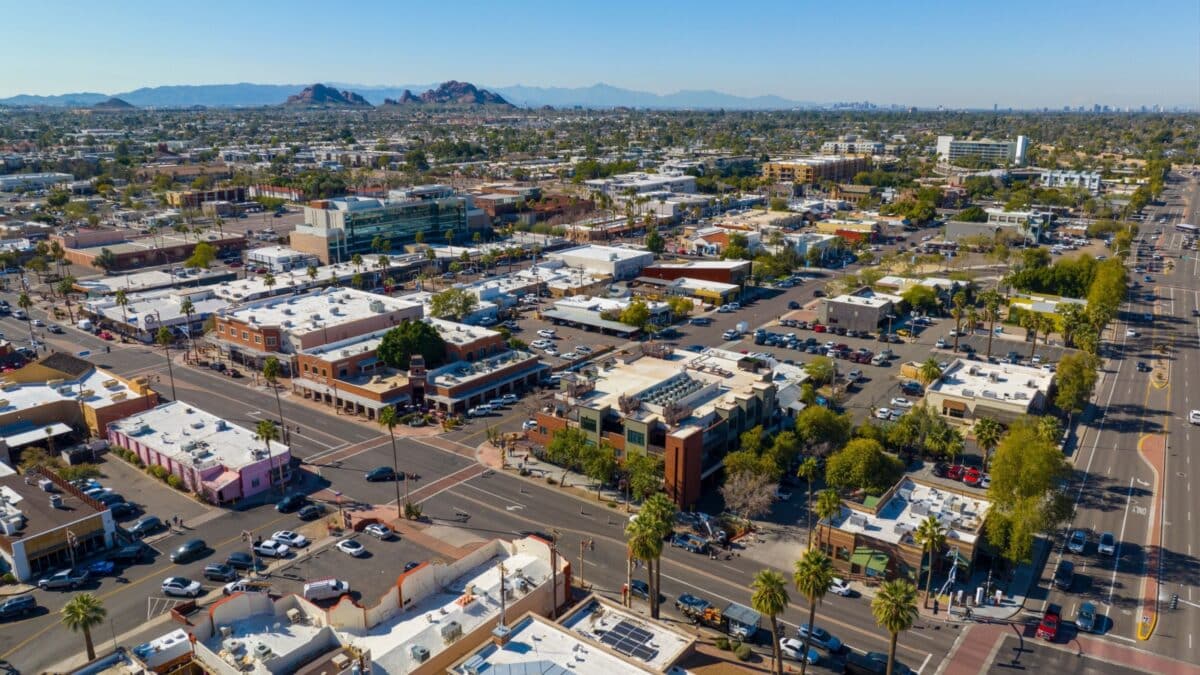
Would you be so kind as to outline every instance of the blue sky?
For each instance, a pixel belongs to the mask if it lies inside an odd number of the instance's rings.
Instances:
[[[368,84],[428,83],[452,78],[487,85],[587,86],[598,82],[661,93],[687,89],[713,89],[741,95],[774,94],[805,101],[846,101],[979,107],[1155,104],[1200,106],[1200,3],[1195,0],[1081,1],[1074,0],[854,1],[811,0],[732,2],[656,0],[450,2],[262,0],[180,2],[128,0],[113,3],[11,0],[5,3],[5,34],[0,53],[10,66],[0,77],[0,96],[93,91],[112,93],[162,84],[350,82]]]

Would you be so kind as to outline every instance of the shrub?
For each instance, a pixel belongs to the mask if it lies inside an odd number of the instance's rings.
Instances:
[[[716,638],[715,643],[714,643],[717,648],[724,651],[728,651],[731,647],[728,638],[723,636]]]
[[[555,485],[557,481],[551,476],[546,476],[546,482],[550,485]]]
[[[166,468],[160,465],[154,465],[148,469],[148,473],[152,476],[160,480],[166,480],[169,472]]]
[[[741,644],[734,651],[736,657],[741,661],[748,661],[752,654],[752,650],[750,646],[745,644]]]
[[[173,488],[178,490],[182,490],[184,485],[182,479],[178,475],[172,474],[167,477],[166,481],[169,486]]]
[[[17,579],[12,572],[5,572],[0,578],[0,582],[7,584],[13,584],[17,583]]]

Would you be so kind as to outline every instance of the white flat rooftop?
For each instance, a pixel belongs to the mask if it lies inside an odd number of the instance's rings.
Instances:
[[[861,533],[878,540],[893,543],[913,543],[911,533],[930,515],[935,516],[947,530],[947,547],[952,548],[958,540],[973,545],[980,534],[980,528],[991,505],[990,500],[974,498],[915,482],[907,478],[902,481],[886,504],[881,505],[875,515],[855,510],[843,505],[840,514],[833,519],[832,526],[843,531]]]
[[[184,298],[190,298],[194,306],[191,314],[194,319],[220,311],[231,305],[227,299],[215,296],[209,289],[165,289],[131,294],[127,296],[127,306],[121,307],[112,296],[90,301],[86,305],[90,311],[118,324],[123,323],[144,328],[149,325],[169,325],[182,319],[186,322],[186,316],[182,311]]]
[[[358,273],[375,272],[379,270],[378,264],[379,256],[364,257],[363,265],[357,269],[349,262],[317,267],[315,280],[309,276],[307,269],[299,269],[273,274],[275,285],[268,288],[265,282],[266,274],[221,283],[214,287],[214,293],[231,301],[238,302],[266,296],[283,294],[325,285],[332,279],[337,279],[339,283],[348,282]],[[388,270],[403,268],[424,260],[424,256],[413,254],[409,255],[386,256],[389,262]]]
[[[830,302],[840,303],[872,308],[880,308],[892,302],[891,297],[878,295],[866,297],[855,295],[844,294],[829,299]]]
[[[206,280],[228,274],[225,270],[186,270],[180,274],[173,274],[168,271],[154,270],[150,271],[103,277],[75,282],[77,286],[85,289],[89,295],[114,294],[119,290],[124,290],[128,293],[139,292],[168,287],[178,283],[202,283]]]
[[[512,626],[508,642],[502,647],[491,643],[478,650],[453,671],[465,675],[472,673],[483,675],[565,675],[573,673],[580,675],[616,675],[620,673],[660,673],[662,669],[643,666],[635,661],[623,659],[563,628],[532,616],[527,616]]]
[[[499,336],[500,332],[490,329],[431,317],[427,317],[422,320],[433,326],[446,343],[457,345],[463,345],[482,339]]]
[[[227,317],[242,322],[259,326],[279,326],[290,332],[307,332],[360,320],[370,315],[386,313],[421,307],[416,303],[400,298],[395,298],[347,288],[330,288],[306,294],[265,299],[243,304],[229,309],[222,314]]]
[[[248,616],[228,625],[231,634],[226,638],[217,632],[204,642],[205,646],[215,654],[230,653],[242,656],[240,663],[251,663],[249,669],[241,668],[241,672],[265,675],[272,675],[276,671],[257,658],[245,659],[247,655],[254,655],[258,649],[268,650],[273,656],[286,658],[319,639],[323,633],[329,634],[330,630],[313,622],[293,623],[272,613],[260,613]],[[236,646],[236,650],[227,648]]]
[[[109,428],[135,438],[140,443],[164,455],[173,457],[180,463],[202,471],[217,465],[233,470],[265,459],[265,444],[256,437],[256,433],[180,401],[172,401],[111,424]],[[287,446],[277,442],[271,442],[271,455],[276,458],[288,450]]]
[[[8,414],[17,410],[28,410],[55,402],[69,400],[78,401],[92,408],[103,408],[127,400],[137,398],[137,394],[120,380],[109,373],[98,369],[93,369],[78,379],[60,381],[53,384],[47,382],[27,383],[22,384],[5,381],[0,387],[0,414]]]
[[[1037,392],[1047,393],[1055,374],[1036,367],[1008,364],[992,364],[956,359],[943,371],[942,376],[928,387],[929,391],[970,399],[979,398],[1007,401],[1030,403]]]
[[[653,254],[645,250],[617,247],[592,245],[588,245],[547,253],[545,257],[553,259],[582,258],[599,261],[626,260],[642,258],[649,256],[652,260]]]
[[[562,627],[584,638],[594,644],[612,648],[636,662],[640,661],[653,672],[662,672],[675,662],[694,641],[691,637],[671,629],[666,624],[648,620],[643,616],[628,610],[615,603],[595,599],[562,620]],[[635,634],[634,638],[647,638],[644,643],[648,651],[629,649],[636,640],[618,642],[615,638],[631,626],[645,633]],[[636,653],[624,654],[625,650]]]

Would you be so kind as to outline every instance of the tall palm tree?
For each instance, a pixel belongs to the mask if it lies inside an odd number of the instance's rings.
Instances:
[[[398,458],[394,428],[399,422],[399,416],[394,406],[387,406],[380,411],[378,418],[378,423],[388,430],[390,438],[393,457],[393,463],[394,475],[393,480],[396,492],[397,514],[398,519],[402,517],[402,508],[408,506],[408,473],[404,472],[405,498],[402,505],[399,482],[401,476],[398,466]]]
[[[916,602],[917,590],[911,582],[905,579],[896,579],[883,583],[871,604],[872,613],[878,626],[887,631],[890,635],[888,656],[887,675],[892,675],[895,662],[895,651],[899,634],[911,628],[918,616],[918,610]]]
[[[810,629],[815,626],[816,609],[831,585],[834,573],[831,558],[821,551],[809,548],[794,565],[793,580],[796,590],[806,597],[809,603],[809,611],[808,624]],[[805,675],[808,662],[808,657],[811,641],[811,629],[804,640],[801,663],[801,675]]]
[[[1031,345],[1029,357],[1031,360],[1035,352],[1037,343],[1037,339],[1041,324],[1037,314],[1033,312],[1027,312],[1020,318],[1020,325],[1032,334],[1031,339]]]
[[[1039,328],[1042,335],[1042,345],[1046,346],[1051,333],[1057,328],[1056,324],[1053,318],[1047,315],[1039,314],[1038,319]]]
[[[992,343],[995,332],[995,324],[1001,318],[1000,309],[1003,299],[1000,293],[994,289],[990,289],[981,294],[984,308],[984,317],[989,323],[989,329],[987,343],[987,358],[990,360],[992,353]]]
[[[816,513],[819,519],[828,521],[839,514],[842,508],[840,497],[835,490],[831,488],[827,488],[821,492],[818,496],[816,508]],[[831,522],[827,528],[827,534],[832,528]],[[828,544],[828,535],[826,544]]]
[[[991,453],[995,450],[1003,433],[1003,426],[994,419],[983,417],[975,422],[973,430],[977,444],[984,450],[983,468],[986,473],[989,465]]]
[[[631,558],[642,561],[646,565],[647,577],[647,583],[650,593],[650,606],[652,618],[657,618],[658,606],[658,595],[659,591],[655,582],[654,568],[660,559],[663,548],[663,540],[658,529],[647,518],[644,523],[640,515],[637,520],[629,522],[626,528],[627,544]]]
[[[924,602],[924,606],[928,608],[929,600],[931,596],[935,557],[946,544],[946,529],[935,516],[931,515],[921,522],[913,533],[914,540],[921,548],[923,553],[927,558],[927,582]]]
[[[356,253],[351,257],[351,264],[357,273],[363,264],[363,259],[361,255]]]
[[[658,534],[660,541],[664,540],[673,533],[677,513],[678,509],[673,501],[663,492],[658,492],[647,498],[640,512],[639,519],[647,519],[647,526],[654,528]],[[661,571],[660,560],[656,559],[654,571],[655,573],[654,586],[656,590],[661,588]],[[657,619],[658,605],[657,596],[652,606],[652,615]]]
[[[177,400],[170,353],[170,346],[173,341],[173,337],[169,329],[165,326],[161,326],[157,332],[156,337],[156,342],[163,347],[171,385],[172,400]]]
[[[195,343],[193,336],[193,329],[192,316],[195,312],[195,308],[194,304],[190,298],[184,298],[179,310],[186,315],[187,323],[187,335],[189,342],[190,350],[194,353],[194,357],[198,359],[198,352],[196,352]]]
[[[128,295],[125,289],[119,289],[115,294],[114,298],[117,305],[121,308],[123,321],[123,324],[128,325],[127,312],[127,306],[130,305]]]
[[[74,320],[71,301],[71,295],[74,291],[74,286],[76,279],[72,276],[65,276],[56,284],[56,289],[63,297],[69,320],[73,324]]]
[[[807,499],[806,506],[808,538],[811,547],[813,522],[812,519],[812,500],[814,483],[819,473],[819,465],[815,457],[807,457],[800,465],[797,470],[797,477],[806,481],[807,489]]]
[[[35,344],[35,340],[32,323],[32,318],[29,311],[33,306],[33,302],[27,292],[22,292],[19,297],[17,303],[19,308],[23,310],[25,314],[25,318],[30,335],[31,347]]]
[[[782,657],[780,652],[778,616],[785,611],[790,600],[786,588],[786,581],[781,573],[769,569],[764,569],[757,573],[751,585],[752,592],[751,605],[753,609],[768,618],[771,632],[772,652],[772,671],[778,675],[782,675]]]
[[[271,387],[274,392],[277,404],[277,411],[279,418],[281,428],[286,429],[286,422],[283,415],[277,381],[282,373],[282,367],[280,361],[275,356],[270,356],[264,362],[262,370],[262,375]]]
[[[966,330],[968,335],[973,335],[980,320],[979,308],[974,305],[969,305],[966,310]]]
[[[91,593],[82,593],[75,596],[60,609],[60,620],[63,625],[73,632],[83,632],[88,661],[92,661],[96,658],[95,649],[91,634],[91,629],[102,624],[106,617],[107,613],[100,599]]]
[[[274,421],[265,419],[259,421],[256,427],[255,438],[263,442],[267,452],[268,464],[268,472],[272,483],[275,483],[275,478],[273,460],[271,453],[271,443],[279,440],[280,434],[279,430]],[[280,488],[282,483],[282,466],[280,472]]]
[[[918,378],[923,384],[927,386],[941,377],[942,371],[941,367],[935,358],[931,357],[921,364],[918,370]]]
[[[965,316],[965,309],[967,302],[966,294],[961,291],[953,296],[952,300],[953,306],[951,310],[951,315],[955,321],[954,352],[958,352],[959,341],[962,330],[962,321]]]
[[[266,287],[269,291],[276,285],[277,281],[274,275],[268,272],[263,278],[263,282]]]

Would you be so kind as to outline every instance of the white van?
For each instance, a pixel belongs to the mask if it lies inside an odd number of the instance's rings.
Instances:
[[[303,590],[303,597],[308,600],[313,601],[325,600],[339,597],[351,591],[348,582],[332,578],[326,578],[305,583]]]
[[[77,322],[77,327],[81,330],[90,332],[94,330],[94,325],[90,320],[86,319],[82,319]]]

